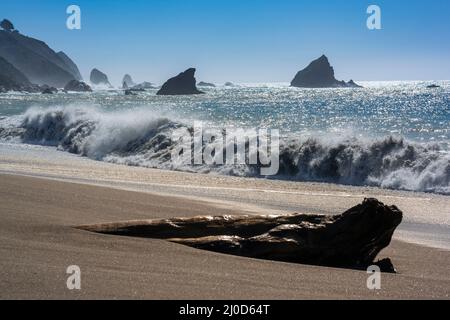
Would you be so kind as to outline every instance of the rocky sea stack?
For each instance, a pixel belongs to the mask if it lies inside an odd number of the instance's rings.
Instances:
[[[328,88],[351,87],[356,88],[361,86],[357,85],[352,79],[348,82],[336,80],[333,67],[330,64],[328,59],[324,54],[321,57],[313,61],[304,69],[298,72],[294,79],[293,79],[290,85],[294,87],[307,88]]]
[[[90,76],[90,82],[95,85],[105,85],[111,87],[111,85],[106,74],[95,68],[91,71]]]
[[[206,87],[216,87],[216,85],[215,84],[201,81],[201,83],[200,81],[197,85],[199,86]]]
[[[57,53],[48,46],[45,42],[20,34],[14,26],[9,20],[4,19],[0,24],[2,30],[0,30],[0,56],[6,60],[24,75],[25,75],[28,81],[36,85],[46,85],[54,87],[61,88],[71,80],[81,80],[81,75],[76,65],[67,55],[62,52]]]
[[[196,80],[194,76],[196,70],[195,68],[191,68],[181,73],[177,76],[172,78],[165,82],[161,88],[157,93],[157,95],[186,95],[200,94],[204,93],[197,89],[196,84]]]

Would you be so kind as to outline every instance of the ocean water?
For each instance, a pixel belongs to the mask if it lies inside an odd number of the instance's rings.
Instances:
[[[97,160],[130,165],[207,173],[215,173],[244,176],[259,176],[258,166],[250,165],[230,166],[209,166],[204,164],[195,166],[177,165],[170,160],[171,151],[178,143],[171,139],[173,130],[184,127],[190,129],[195,121],[203,121],[204,127],[225,128],[258,128],[279,129],[281,134],[279,174],[270,179],[282,179],[325,182],[354,185],[367,185],[395,189],[450,194],[450,81],[416,82],[361,82],[363,89],[305,89],[291,88],[286,84],[244,84],[232,87],[203,88],[205,95],[168,97],[156,96],[156,89],[126,97],[121,90],[98,91],[91,93],[60,93],[53,95],[10,93],[0,95],[0,141],[50,146]],[[433,82],[439,84],[441,88],[431,89],[425,87]]]

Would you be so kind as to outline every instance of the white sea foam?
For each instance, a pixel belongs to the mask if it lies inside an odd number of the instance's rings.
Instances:
[[[178,142],[171,139],[173,130],[183,127],[191,129],[189,125],[166,117],[161,117],[148,110],[135,110],[112,112],[107,112],[94,108],[67,106],[64,107],[30,108],[18,121],[0,121],[0,139],[16,138],[24,143],[54,146],[62,150],[99,160],[129,165],[206,173],[213,172],[223,174],[245,176],[259,176],[259,165],[221,166],[209,166],[205,164],[196,166],[176,165],[171,161],[171,152]],[[441,146],[433,143],[421,144],[408,141],[400,137],[386,137],[382,139],[376,139],[311,137],[307,138],[292,136],[281,141],[280,152],[280,171],[276,178],[303,181],[316,181],[355,185],[366,185],[405,190],[421,191],[450,194],[450,154]]]

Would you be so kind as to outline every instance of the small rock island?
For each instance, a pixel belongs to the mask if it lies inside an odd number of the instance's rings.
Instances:
[[[358,85],[352,80],[348,82],[336,80],[333,67],[330,64],[328,59],[324,54],[321,57],[313,61],[304,69],[298,72],[293,80],[292,79],[291,85],[292,87],[307,88],[340,88],[344,87],[355,88],[362,88]]]

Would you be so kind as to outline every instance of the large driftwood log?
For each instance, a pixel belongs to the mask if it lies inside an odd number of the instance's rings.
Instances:
[[[378,253],[390,243],[393,233],[402,220],[402,212],[395,206],[387,206],[375,199],[365,199],[362,203],[339,215],[332,216],[299,214],[264,216],[212,216],[124,222],[78,227],[81,229],[99,233],[163,239],[201,249],[248,257],[318,265],[361,269],[373,264]],[[388,259],[379,264],[386,271],[394,271],[393,267]]]

